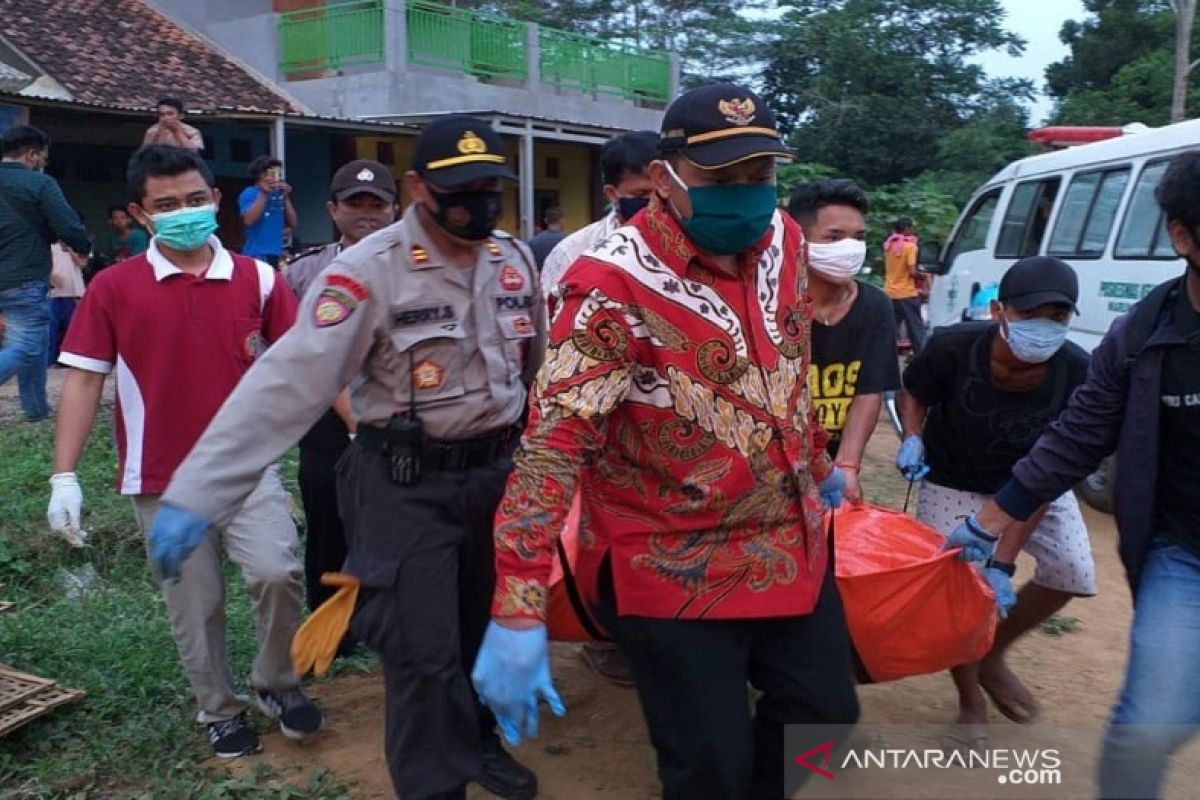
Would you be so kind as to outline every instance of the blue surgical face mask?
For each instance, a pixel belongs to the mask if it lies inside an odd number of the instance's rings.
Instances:
[[[741,184],[718,186],[688,187],[677,175],[670,164],[666,163],[668,172],[676,183],[688,192],[693,215],[686,219],[680,219],[680,224],[693,242],[705,251],[718,255],[732,255],[746,250],[756,243],[770,227],[776,209],[777,193],[775,184]]]
[[[204,246],[210,236],[217,230],[216,207],[212,204],[201,206],[184,208],[173,211],[149,215],[154,235],[163,245],[174,250],[185,252],[195,251]]]
[[[1001,329],[1001,334],[1017,358],[1026,363],[1038,364],[1048,361],[1062,346],[1066,340],[1069,329],[1067,325],[1042,317],[1036,317],[1028,319],[1016,320],[1004,319]]]

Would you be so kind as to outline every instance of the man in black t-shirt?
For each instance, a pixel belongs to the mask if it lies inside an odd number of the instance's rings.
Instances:
[[[863,500],[859,477],[862,454],[878,420],[883,392],[899,388],[899,370],[894,347],[894,322],[891,302],[880,289],[855,280],[866,256],[865,236],[868,201],[864,192],[852,182],[826,179],[803,184],[794,191],[789,202],[789,212],[805,232],[809,255],[808,290],[813,299],[812,356],[808,379],[813,406],[823,427],[830,434],[829,453],[846,478],[845,498],[856,505]]]
[[[1200,445],[1200,149],[1175,156],[1155,190],[1175,252],[1188,262],[1183,274],[1155,288],[1128,313],[1115,321],[1093,353],[1087,380],[1072,397],[1066,409],[1013,469],[1011,478],[979,513],[963,521],[950,536],[963,545],[962,553],[1012,561],[1028,534],[1027,521],[1048,501],[1096,469],[1103,458],[1116,451],[1118,467],[1115,500],[1119,551],[1135,601],[1126,677],[1107,730],[1099,770],[1099,797],[1158,797],[1169,757],[1194,736],[1200,717],[1200,685],[1196,673],[1200,652]],[[1011,598],[1004,585],[1010,577],[1001,572],[990,575],[1001,610]]]
[[[1024,456],[1066,405],[1071,393],[1086,379],[1088,355],[1065,338],[1078,295],[1078,279],[1070,266],[1055,258],[1036,256],[1017,261],[1001,278],[997,300],[990,305],[994,323],[969,322],[938,329],[906,369],[899,406],[905,436],[896,465],[909,480],[923,479],[916,518],[948,535],[963,517],[977,513],[1006,482],[1013,464]],[[981,664],[965,665],[952,670],[961,697],[958,723],[968,727],[955,736],[963,747],[979,749],[986,736],[987,708],[985,690],[1003,714],[1019,722],[1030,722],[1039,710],[1035,699],[1006,665],[1003,656],[1013,641],[1063,607],[1072,597],[1095,595],[1095,570],[1086,528],[1073,493],[1065,492],[1029,524],[1035,528],[1024,549],[1038,561],[1034,577],[1021,591],[1011,615],[998,628],[993,649]],[[990,562],[984,576],[1013,569],[1011,564]]]

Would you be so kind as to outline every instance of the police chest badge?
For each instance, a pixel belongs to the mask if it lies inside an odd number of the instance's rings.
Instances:
[[[430,390],[439,388],[444,383],[445,369],[441,365],[429,359],[425,359],[415,364],[412,370],[412,375],[415,388],[422,390]]]
[[[509,264],[505,264],[502,268],[499,274],[499,281],[503,289],[510,292],[517,292],[524,288],[525,281],[519,270]]]
[[[334,274],[326,276],[325,285],[318,297],[313,312],[313,322],[317,328],[330,327],[341,323],[353,314],[361,301],[365,300],[368,294],[366,289],[358,282],[347,276]]]

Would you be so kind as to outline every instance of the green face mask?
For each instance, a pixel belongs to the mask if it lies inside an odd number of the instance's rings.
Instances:
[[[156,237],[166,246],[172,249],[185,252],[195,251],[204,246],[208,239],[217,229],[216,208],[212,203],[203,206],[184,208],[173,211],[150,215],[153,231]]]
[[[742,184],[725,186],[687,187],[668,163],[666,167],[672,178],[688,193],[692,209],[692,217],[679,220],[690,239],[705,251],[718,255],[736,254],[749,248],[762,237],[769,227],[775,213],[777,200],[776,187],[771,184]]]

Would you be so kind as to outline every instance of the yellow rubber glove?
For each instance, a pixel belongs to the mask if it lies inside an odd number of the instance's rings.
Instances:
[[[325,573],[319,581],[324,585],[338,587],[334,595],[317,608],[298,630],[292,640],[290,651],[293,668],[297,676],[303,676],[311,669],[318,678],[327,672],[336,654],[337,649],[347,630],[354,610],[360,585],[358,580],[352,576],[340,573]]]

